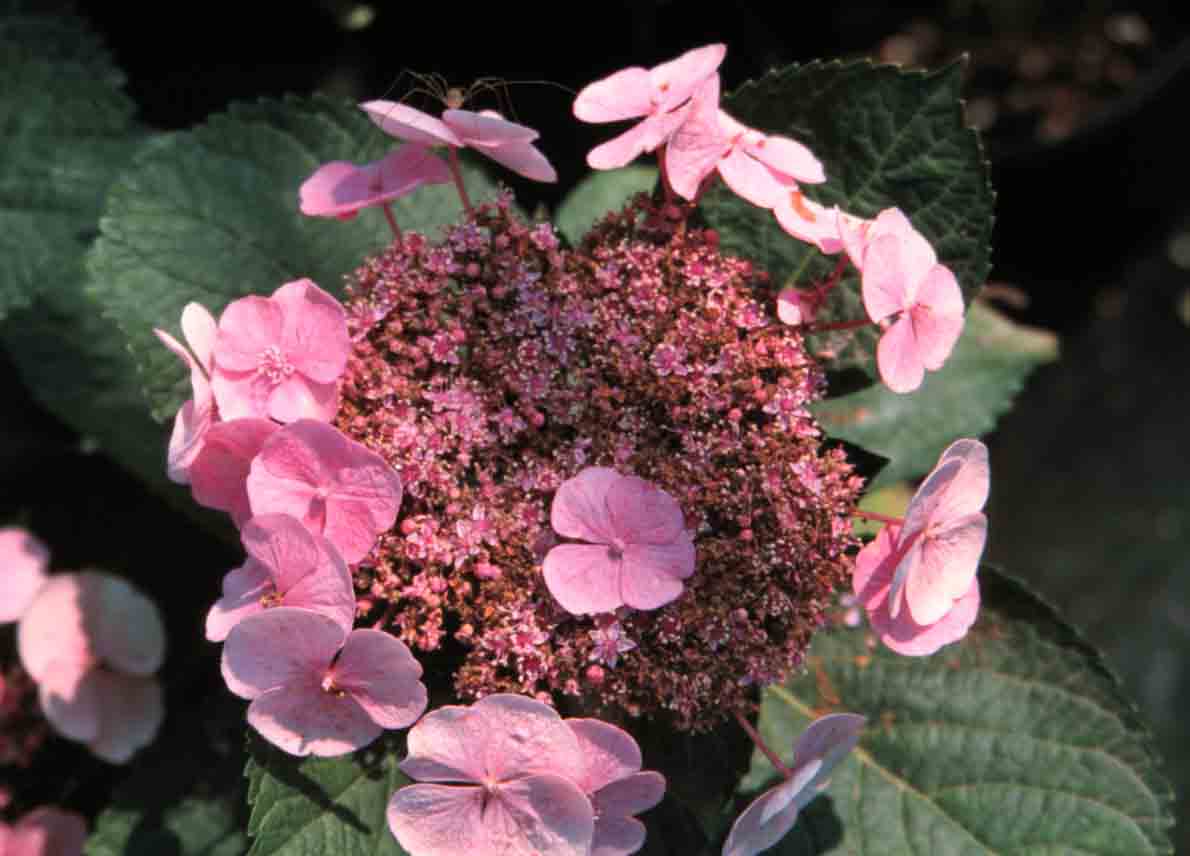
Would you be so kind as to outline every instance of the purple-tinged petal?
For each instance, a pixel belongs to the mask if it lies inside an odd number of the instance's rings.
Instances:
[[[606,492],[605,503],[612,534],[626,542],[634,544],[667,545],[683,537],[685,531],[683,514],[676,500],[668,493],[650,482],[634,476],[622,476],[611,483]]]
[[[597,816],[595,820],[593,840],[590,856],[627,856],[638,851],[644,844],[647,832],[644,824],[632,817],[620,816],[605,817]]]
[[[426,688],[420,680],[422,668],[404,643],[379,630],[359,629],[351,632],[331,673],[331,679],[338,688],[347,692],[376,723],[386,729],[405,728],[413,724],[424,711],[428,700]]]
[[[331,618],[313,611],[294,607],[278,607],[246,618],[231,629],[225,641],[222,658],[222,673],[230,691],[244,698],[253,699],[278,687],[310,683],[319,688],[335,654],[343,645],[346,635],[342,628]]]
[[[384,731],[349,694],[324,691],[319,683],[311,680],[298,680],[268,691],[254,699],[248,709],[247,722],[267,740],[291,755],[330,757],[349,753],[369,744]]]
[[[943,618],[969,589],[975,578],[986,540],[987,518],[981,513],[976,513],[949,521],[942,527],[934,528],[922,538],[919,547],[921,558],[906,582],[905,601],[914,621],[922,625],[931,625]]]
[[[551,183],[557,181],[557,173],[543,153],[530,143],[511,143],[495,147],[478,147],[474,149],[516,173],[531,180]]]
[[[695,569],[695,546],[685,532],[673,543],[663,545],[635,544],[627,546],[623,555],[623,565],[620,575],[620,593],[625,604],[637,609],[656,609],[678,598],[683,590],[682,580],[692,575]]]
[[[389,829],[403,849],[418,856],[457,856],[463,854],[478,855],[489,851],[484,819],[485,794],[482,788],[475,786],[451,786],[432,784],[414,784],[398,789],[390,799],[385,813]]]
[[[595,543],[611,544],[616,534],[607,504],[607,497],[613,486],[622,478],[615,470],[604,467],[588,467],[572,478],[563,482],[555,494],[551,509],[551,525],[558,534],[565,537],[576,538]]]
[[[99,693],[99,674],[102,670],[95,666],[87,667],[72,661],[66,660],[50,664],[43,672],[38,684],[39,705],[47,720],[56,732],[70,739],[80,741],[89,741],[99,736],[101,720],[101,705]]]
[[[467,706],[451,705],[438,708],[425,715],[407,734],[407,758],[399,764],[401,769],[409,778],[431,782],[482,782],[486,775],[483,763],[482,748],[488,736],[488,729],[481,712]]]
[[[569,779],[554,774],[537,774],[502,783],[489,801],[483,814],[483,826],[488,838],[487,848],[480,852],[513,856],[536,856],[541,853],[556,856],[588,856],[594,832],[594,818],[591,804],[579,788]]]
[[[603,545],[563,544],[554,547],[547,553],[543,565],[543,576],[550,593],[566,611],[577,615],[611,612],[624,603],[621,591],[621,578],[624,560],[611,557],[611,548]],[[678,583],[679,593],[682,586]]]
[[[85,629],[89,637],[91,649],[97,658],[119,671],[132,675],[148,675],[157,671],[165,658],[165,629],[155,603],[124,580],[111,575],[94,572],[82,572],[79,576],[83,587],[82,602]]]
[[[373,100],[359,105],[374,123],[386,133],[399,139],[428,146],[448,145],[460,148],[465,144],[446,123],[437,118],[411,107],[387,100]]]
[[[609,723],[590,718],[571,718],[564,721],[577,738],[584,760],[583,775],[574,781],[587,793],[592,794],[609,783],[639,771],[641,767],[641,753],[636,741],[625,731]]]
[[[657,771],[640,771],[611,782],[593,794],[592,801],[598,815],[602,817],[623,817],[632,816],[648,810],[660,803],[664,796],[666,785],[665,777]]]
[[[476,702],[472,707],[482,718],[486,732],[481,751],[483,768],[488,776],[501,781],[534,773],[548,773],[560,775],[574,781],[581,775],[584,761],[576,736],[551,706],[526,696],[511,694],[492,694]]]
[[[98,669],[95,678],[99,702],[100,724],[98,734],[88,742],[88,747],[97,757],[114,764],[127,763],[137,751],[151,743],[156,736],[164,717],[163,693],[156,677],[140,677],[121,674]]]

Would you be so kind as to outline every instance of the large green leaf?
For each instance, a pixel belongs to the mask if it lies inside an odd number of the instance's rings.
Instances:
[[[977,301],[970,307],[964,332],[946,364],[937,372],[928,372],[920,389],[908,394],[897,394],[880,385],[818,403],[812,408],[830,436],[849,441],[888,458],[890,462],[872,482],[874,486],[920,476],[933,468],[942,450],[957,437],[979,436],[991,430],[1000,416],[1006,412],[1032,370],[1039,364],[1057,359],[1057,338],[1051,333],[1017,325],[989,306]]]
[[[4,70],[4,84],[0,91],[0,125],[3,129],[4,155],[0,159],[0,267],[0,318],[62,281],[77,278],[81,253],[95,233],[103,197],[115,171],[126,159],[134,129],[132,121],[133,105],[120,89],[123,81],[99,39],[74,15],[29,13],[23,4],[9,2],[0,6],[0,65]]]
[[[826,797],[814,801],[773,854],[843,853],[864,856],[880,854],[1168,854],[1171,791],[1157,769],[1149,735],[1096,652],[1021,585],[985,567],[980,573],[983,606],[978,623],[964,640],[926,658],[902,657],[874,644],[865,629],[835,629],[816,637],[805,674],[765,692],[758,727],[766,740],[787,762],[796,736],[816,715],[836,711],[860,712],[869,718],[858,749],[836,770]],[[773,778],[772,768],[758,753],[741,789],[753,791]]]
[[[867,218],[890,206],[899,206],[935,248],[940,261],[953,269],[968,301],[985,280],[988,271],[994,198],[976,132],[965,127],[959,95],[963,67],[958,63],[930,74],[863,62],[818,62],[776,70],[743,86],[725,99],[724,108],[746,125],[796,139],[809,146],[826,166],[827,183],[802,188],[808,198]],[[750,205],[718,183],[701,201],[706,220],[718,229],[724,249],[753,260],[780,282],[803,285],[827,278],[837,262],[784,232],[771,213]],[[872,374],[876,329],[870,328],[853,333],[817,335],[814,347],[834,353],[831,368],[859,367]],[[820,320],[833,321],[864,318],[855,271],[834,290]]]
[[[608,212],[619,210],[636,193],[651,190],[656,184],[658,171],[654,166],[634,165],[620,169],[592,172],[579,182],[567,195],[559,207],[554,218],[557,229],[573,245],[577,246],[588,230]]]
[[[255,739],[245,773],[249,781],[248,798],[251,808],[248,830],[254,840],[248,856],[406,856],[386,825],[385,810],[392,793],[410,781],[398,770],[396,753],[382,741],[356,754],[332,758],[295,758]]]
[[[332,293],[342,293],[343,277],[392,240],[380,211],[366,211],[352,221],[304,217],[298,210],[298,187],[320,164],[333,160],[367,161],[382,157],[394,144],[351,103],[319,97],[236,105],[191,132],[178,134],[143,152],[117,182],[109,196],[101,236],[89,258],[92,293],[124,331],[156,417],[169,418],[189,393],[181,363],[153,337],[154,326],[178,332],[182,307],[193,300],[217,314],[230,301],[248,294],[269,294],[285,282],[307,276]],[[397,220],[403,227],[431,231],[458,218],[460,206],[453,186],[443,185],[423,189],[394,203]],[[496,188],[478,170],[467,167],[463,171],[473,199],[492,198]]]

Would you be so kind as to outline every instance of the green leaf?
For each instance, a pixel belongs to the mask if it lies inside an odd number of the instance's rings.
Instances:
[[[4,86],[0,90],[0,127],[4,127],[4,155],[0,160],[0,256],[5,260],[0,272],[0,319],[16,308],[27,306],[36,295],[60,282],[77,277],[82,252],[95,233],[104,194],[116,169],[126,160],[135,131],[132,121],[133,105],[120,89],[123,80],[97,36],[72,15],[23,13],[23,4],[6,3],[0,11],[0,65],[4,70]]]
[[[607,213],[618,210],[637,192],[650,192],[656,184],[658,172],[654,166],[629,166],[621,169],[591,172],[570,191],[559,207],[554,219],[557,228],[572,246],[577,246],[590,228]]]
[[[852,442],[891,460],[871,484],[882,485],[922,475],[933,468],[942,450],[957,437],[976,437],[991,430],[1000,416],[1007,411],[1029,374],[1037,365],[1055,360],[1058,354],[1057,339],[1052,333],[1015,324],[991,307],[977,301],[969,308],[965,330],[946,364],[938,372],[928,372],[921,387],[910,394],[897,394],[880,385],[837,398],[822,400],[811,408],[830,436]]]
[[[868,723],[857,750],[837,768],[825,798],[815,800],[773,854],[844,853],[859,856],[882,854],[1170,854],[1170,787],[1158,771],[1150,736],[1098,655],[1046,605],[1009,578],[985,567],[980,574],[983,605],[979,621],[964,640],[925,658],[902,657],[872,643],[867,630],[838,628],[817,636],[807,663],[807,673],[764,693],[758,727],[767,742],[788,762],[794,739],[814,717],[827,712],[850,711],[867,715]],[[753,791],[770,781],[773,770],[758,753],[741,789]]]
[[[250,856],[407,856],[388,829],[385,817],[386,805],[393,792],[410,781],[399,771],[397,753],[381,742],[352,755],[331,758],[296,758],[254,739],[245,774],[250,782],[248,798],[251,808],[248,832],[254,838]]]
[[[961,62],[929,74],[863,62],[818,62],[776,70],[743,86],[725,99],[724,108],[745,124],[807,144],[825,165],[827,182],[802,188],[809,199],[867,218],[890,206],[899,206],[935,248],[940,261],[953,269],[968,302],[985,280],[989,269],[994,197],[977,135],[965,126],[959,96],[962,74]],[[838,261],[784,232],[772,214],[743,201],[719,183],[703,199],[701,205],[708,223],[717,229],[724,249],[752,260],[781,283],[804,286],[827,278]],[[827,364],[833,369],[861,368],[871,376],[877,331],[873,328],[812,336],[813,348],[836,354]],[[819,320],[841,321],[865,318],[854,269],[833,292]]]
[[[190,132],[176,134],[143,152],[113,187],[101,225],[102,234],[89,258],[93,295],[125,333],[155,416],[170,418],[189,392],[182,364],[151,333],[156,326],[178,333],[182,308],[190,301],[200,302],[216,315],[232,300],[251,294],[272,294],[282,283],[307,276],[332,293],[342,294],[343,277],[392,241],[383,214],[372,209],[349,221],[303,216],[298,209],[298,187],[323,163],[333,160],[370,161],[390,151],[394,141],[378,129],[351,103],[318,97],[237,105]],[[453,185],[427,187],[392,204],[401,227],[427,231],[457,220],[460,207]],[[464,167],[465,181],[476,202],[494,196],[496,187],[477,169]]]

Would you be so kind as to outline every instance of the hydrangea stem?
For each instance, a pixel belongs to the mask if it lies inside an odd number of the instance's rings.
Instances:
[[[397,240],[401,240],[403,236],[391,208],[391,203],[386,202],[382,207],[386,218],[394,235]]]
[[[852,515],[860,518],[884,523],[894,525],[902,525],[904,521],[900,518],[893,517],[873,512],[866,511],[859,509],[852,510]]]
[[[474,210],[472,204],[465,187],[461,171],[456,147],[450,145],[449,150],[448,164],[455,184],[466,212],[469,217],[474,216]]]
[[[761,736],[751,724],[743,715],[736,711],[735,716],[737,721],[752,741],[782,776],[787,779],[792,777],[792,771],[787,767],[770,747],[766,744]]]

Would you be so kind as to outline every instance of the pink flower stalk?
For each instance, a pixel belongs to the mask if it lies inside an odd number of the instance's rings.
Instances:
[[[203,444],[207,432],[217,419],[215,401],[210,381],[214,366],[214,348],[216,336],[216,323],[212,315],[202,305],[191,302],[182,310],[181,325],[189,350],[168,333],[160,329],[153,329],[159,339],[186,364],[190,372],[192,397],[184,403],[176,415],[167,453],[167,473],[170,479],[180,484],[188,484],[190,469]]]
[[[785,137],[765,134],[742,124],[719,108],[720,82],[717,73],[706,80],[694,95],[689,115],[673,135],[665,152],[666,172],[671,188],[685,199],[694,200],[704,179],[717,170],[724,181],[734,192],[758,207],[771,209],[797,189],[797,183],[822,183],[826,177],[822,164],[805,145]]]
[[[794,748],[794,761],[789,777],[754,800],[741,814],[734,824],[722,851],[723,856],[753,856],[775,845],[792,829],[799,813],[827,784],[833,769],[856,747],[866,719],[856,714],[840,713],[826,715],[813,721],[799,738]]]
[[[695,569],[695,549],[689,532],[685,529],[682,511],[671,495],[652,484],[635,476],[623,476],[607,467],[588,467],[558,487],[551,509],[551,525],[559,535],[591,542],[586,544],[563,544],[553,547],[544,559],[544,579],[552,595],[565,610],[573,614],[606,613],[624,605],[641,610],[656,609],[676,599],[683,590],[682,580],[692,575]]]
[[[651,152],[668,141],[686,118],[690,107],[690,98],[702,83],[717,71],[726,54],[726,45],[713,44],[689,51],[677,58],[650,69],[631,67],[617,72],[584,88],[575,99],[573,110],[575,117],[585,122],[602,123],[643,117],[643,120],[619,136],[593,149],[588,155],[587,162],[593,169],[612,169],[624,166],[644,152]]]
[[[81,856],[87,836],[86,822],[81,815],[52,806],[42,806],[26,814],[15,824],[0,823],[0,853],[4,856]]]
[[[934,249],[897,207],[883,210],[873,221],[856,224],[839,219],[839,231],[847,253],[862,275],[862,298],[869,317],[878,324],[892,318],[877,346],[877,365],[882,381],[896,393],[911,392],[920,386],[926,369],[938,370],[949,356],[962,331],[965,311],[961,290],[953,272],[938,263]]]
[[[643,847],[647,829],[633,816],[654,807],[663,798],[666,785],[665,777],[654,771],[641,771],[642,757],[636,741],[625,730],[596,719],[566,719],[566,723],[577,737],[583,757],[583,771],[576,783],[590,799],[595,812],[594,833],[590,856],[627,856]]]
[[[308,530],[327,539],[349,564],[355,564],[367,556],[378,536],[393,527],[402,498],[402,481],[394,469],[378,454],[345,436],[332,426],[313,420],[300,420],[279,430],[267,439],[252,463],[247,480],[247,491],[254,514],[278,513],[290,515],[300,520]]]
[[[446,145],[453,151],[462,148],[470,148],[529,179],[545,182],[557,181],[556,172],[545,157],[532,143],[540,135],[534,129],[508,121],[494,111],[487,110],[478,112],[460,109],[446,109],[440,120],[412,107],[386,100],[374,100],[359,105],[374,123],[389,135],[408,142],[429,146]]]
[[[589,856],[595,828],[594,808],[577,783],[586,774],[588,761],[575,733],[549,705],[523,696],[496,693],[467,706],[448,706],[432,711],[408,732],[408,757],[399,765],[405,774],[420,782],[397,790],[388,803],[387,817],[390,830],[404,849],[419,856],[457,856],[461,854],[550,854],[554,856]]]
[[[123,580],[97,571],[54,576],[42,587],[18,625],[18,651],[25,670],[38,685],[40,705],[50,725],[64,737],[85,743],[96,756],[113,763],[123,763],[154,737],[164,716],[161,689],[153,676],[164,659],[164,629],[155,604]]]
[[[283,284],[271,297],[249,296],[228,304],[220,319],[214,349],[215,366],[211,385],[223,420],[249,417],[271,418],[286,423],[305,418],[332,421],[338,408],[339,379],[344,371],[351,346],[343,306],[307,278]]]
[[[200,505],[229,513],[236,525],[240,526],[252,516],[246,484],[252,461],[259,453],[265,441],[281,427],[269,419],[255,418],[245,418],[217,423],[208,431],[205,442],[191,465],[190,473],[192,496]]]
[[[447,183],[451,179],[449,170],[445,163],[425,146],[407,143],[380,160],[360,166],[344,161],[336,161],[321,165],[299,188],[300,210],[307,215],[352,219],[363,208],[383,204],[411,193],[425,185]]]
[[[420,680],[422,668],[404,644],[385,632],[359,628],[348,633],[335,619],[308,609],[284,606],[248,616],[231,628],[224,645],[221,671],[231,692],[251,701],[246,720],[267,740],[292,755],[337,756],[368,745],[386,729],[406,728],[417,720],[427,705],[427,692]]]
[[[354,621],[356,604],[351,575],[346,564],[328,540],[307,531],[300,521],[287,515],[266,514],[248,519],[241,531],[241,539],[248,554],[246,563],[226,574],[222,585],[223,597],[211,608],[206,621],[206,639],[215,642],[223,641],[233,626],[245,618],[269,608],[283,606],[302,607],[324,614],[336,622],[346,634],[350,631]]]
[[[978,440],[964,439],[951,444],[911,500],[902,526],[888,525],[857,556],[853,579],[854,592],[867,609],[871,626],[888,648],[909,656],[925,656],[965,635],[977,616],[980,599],[977,576],[978,564],[985,544],[987,521],[981,511],[989,493],[989,472],[986,447]]]
[[[49,551],[45,545],[25,530],[18,527],[0,528],[0,625],[18,621],[32,602],[38,591],[46,583],[49,558]]]

